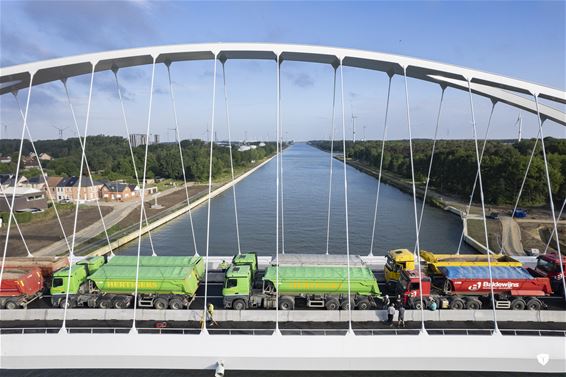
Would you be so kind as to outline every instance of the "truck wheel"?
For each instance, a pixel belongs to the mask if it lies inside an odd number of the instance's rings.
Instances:
[[[246,309],[246,305],[244,301],[240,299],[236,299],[238,300],[234,300],[232,304],[232,308],[235,310],[244,310]]]
[[[177,310],[178,310],[182,309],[184,305],[183,304],[182,300],[178,298],[174,298],[169,301],[169,305],[170,309]]]
[[[476,299],[468,299],[466,303],[466,308],[469,310],[477,310],[481,309],[482,304],[481,301],[480,301]]]
[[[288,297],[283,297],[279,299],[279,309],[284,310],[293,310],[294,308],[294,302],[292,298]]]
[[[10,300],[6,302],[5,307],[6,309],[11,310],[17,309],[18,306],[16,302]]]
[[[102,309],[108,309],[112,307],[112,303],[110,299],[106,298],[103,298],[98,301],[98,306]]]
[[[515,298],[511,303],[511,309],[514,310],[524,310],[526,306],[526,305],[525,301],[521,298]]]
[[[529,310],[533,310],[537,311],[541,309],[542,307],[542,303],[539,299],[535,298],[531,298],[526,304],[526,308]]]
[[[158,298],[154,300],[154,308],[160,310],[164,310],[167,308],[168,304],[167,300],[166,300],[163,298]]]
[[[362,299],[360,299],[357,304],[357,309],[360,310],[369,310],[371,305],[370,304],[369,300],[368,300],[364,298]]]
[[[114,308],[119,309],[124,309],[128,307],[128,300],[124,298],[118,298],[114,299]]]
[[[341,310],[348,310],[350,306],[351,307],[354,307],[354,303],[353,300],[350,300],[350,304],[349,306],[348,301],[349,300],[345,299],[343,301],[342,299],[340,306]]]
[[[459,298],[454,298],[450,303],[450,309],[455,310],[462,310],[465,306],[465,304],[463,300]]]
[[[338,310],[340,306],[339,301],[335,298],[331,298],[327,300],[325,304],[325,308],[328,310]]]
[[[72,300],[62,299],[59,303],[59,307],[63,309],[66,307],[67,308],[71,308],[75,306],[75,304]]]
[[[420,298],[412,298],[409,303],[409,306],[413,309],[417,310],[421,310],[424,303],[422,305]]]

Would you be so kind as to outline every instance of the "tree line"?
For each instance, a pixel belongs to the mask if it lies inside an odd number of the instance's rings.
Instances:
[[[92,173],[97,177],[111,180],[124,179],[130,182],[135,182],[135,172],[129,148],[127,139],[121,137],[97,135],[88,137],[86,143],[86,157]],[[64,140],[39,140],[34,142],[38,153],[46,153],[55,159],[49,161],[42,161],[42,166],[51,175],[73,176],[79,174],[82,150],[78,138],[71,138]],[[147,169],[146,177],[151,178],[157,177],[176,179],[183,179],[178,143],[162,143],[148,146]],[[192,181],[203,181],[208,180],[210,144],[201,140],[182,140],[181,146],[186,177]],[[240,152],[233,146],[232,150],[234,168],[246,167],[275,153],[276,149],[276,143],[265,143],[265,146]],[[226,173],[230,168],[229,147],[214,144],[213,148],[212,174],[214,178]],[[0,164],[0,173],[15,173],[20,140],[11,140],[0,140],[0,154],[12,157],[12,163],[6,164]],[[139,178],[143,178],[143,172],[145,152],[145,145],[133,148],[133,153]],[[28,140],[24,140],[22,155],[29,155],[33,150],[32,145]]]
[[[516,200],[536,139],[530,139],[519,142],[491,140],[486,143],[485,150],[481,164],[481,169],[485,201],[491,204],[514,204]],[[469,199],[477,172],[477,160],[474,140],[438,140],[430,176],[430,185],[440,194]],[[541,144],[539,139],[521,197],[520,206],[540,206],[549,203],[547,183]],[[548,137],[544,139],[554,202],[560,205],[566,196],[566,140]],[[406,139],[398,141],[386,141],[383,159],[383,169],[406,178],[411,178],[411,169],[409,143]],[[353,142],[349,141],[345,143],[347,158],[355,159],[379,170],[382,141]],[[413,140],[413,155],[416,181],[425,183],[429,167],[433,140]],[[330,141],[314,141],[313,144],[324,150],[330,150]],[[342,153],[342,141],[334,143],[334,150],[338,153]],[[474,200],[479,200],[479,185]],[[480,154],[483,142],[479,140],[478,145]]]

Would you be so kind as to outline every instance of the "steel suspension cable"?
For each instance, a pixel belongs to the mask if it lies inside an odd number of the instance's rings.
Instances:
[[[543,157],[545,168],[545,172],[547,184],[547,188],[549,196],[550,207],[553,224],[553,229],[556,240],[557,251],[557,255],[558,263],[560,267],[562,277],[563,289],[563,293],[566,301],[566,277],[564,271],[563,257],[561,252],[559,235],[558,232],[558,223],[557,223],[552,192],[551,180],[550,179],[548,163],[545,146],[543,130],[543,122],[540,113],[538,95],[538,93],[534,93],[533,96],[535,101],[537,113],[537,117],[539,125],[539,130]]]
[[[16,188],[19,176],[20,168],[20,163],[22,156],[23,146],[27,121],[30,100],[32,92],[33,80],[36,72],[30,72],[30,83],[28,89],[28,95],[26,100],[26,104],[24,118],[22,124],[22,129],[19,149],[18,156],[18,163],[16,167],[16,172],[14,178],[14,188],[12,192],[11,205],[9,206],[10,214],[8,221],[6,233],[6,237],[4,242],[4,246],[2,258],[2,262],[0,266],[0,287],[2,283],[5,263],[11,226],[12,218],[16,219],[13,212],[15,202],[16,192]]]
[[[407,67],[403,65],[403,71],[405,91],[406,109],[407,120],[409,139],[410,155],[412,182],[413,202],[415,222],[416,244],[414,251],[414,258],[418,263],[417,270],[418,268],[419,286],[420,312],[421,316],[421,325],[420,334],[427,334],[424,319],[424,306],[422,292],[422,273],[420,253],[420,247],[418,217],[417,213],[416,192],[414,164],[412,141],[412,133],[411,124],[410,107],[408,87],[408,81],[406,71]]]
[[[187,182],[186,175],[184,160],[184,156],[182,150],[179,129],[179,125],[178,116],[175,98],[173,88],[170,69],[171,63],[167,61],[166,65],[168,74],[168,80],[171,100],[172,102],[176,136],[180,157],[184,185],[186,197],[188,213],[189,215],[189,223],[191,231],[194,250],[196,257],[198,254],[197,246],[193,222],[192,212],[191,208],[189,191]]]
[[[486,130],[480,155],[480,167],[482,162],[486,146],[491,125],[492,117],[494,112],[495,106],[497,102],[492,101],[492,105],[488,121]],[[477,185],[479,171],[477,171],[476,174],[470,197],[468,204],[466,208],[465,215],[467,216],[470,212]],[[464,226],[462,230],[457,251],[458,256],[460,254],[462,243],[463,245],[464,233]],[[486,246],[486,252],[488,255],[493,252]],[[467,219],[464,220],[467,222]]]
[[[388,74],[388,85],[385,115],[381,149],[379,170],[378,177],[378,181],[376,194],[376,198],[374,211],[372,231],[369,256],[373,256],[373,252],[377,219],[378,206],[379,202],[380,191],[381,185],[382,171],[384,155],[385,142],[387,137],[387,125],[389,112],[390,100],[391,86],[393,74]]]
[[[80,205],[80,199],[82,182],[83,170],[86,158],[86,144],[92,99],[92,95],[95,69],[97,64],[91,62],[92,68],[90,80],[87,108],[85,119],[84,142],[80,142],[81,149],[81,159],[79,172],[78,187],[77,191],[78,195],[77,202],[75,208],[71,246],[68,258],[69,263],[68,268],[67,285],[63,305],[64,309],[62,326],[60,332],[61,333],[67,333],[66,326],[67,310],[71,304],[69,299],[71,278],[71,274],[73,265],[72,265],[75,254],[74,255],[77,228],[78,218],[78,213]],[[78,123],[77,126],[77,132],[79,140],[81,140],[81,135],[78,129]],[[70,98],[66,90],[68,100]],[[66,88],[66,82],[64,81],[65,90]]]
[[[436,147],[437,142],[440,119],[446,86],[442,85],[441,88],[442,91],[437,115],[436,124],[433,143],[432,147],[427,176],[422,202],[418,223],[419,235],[421,231],[422,221],[424,213],[430,180],[430,177],[432,169]]]
[[[22,240],[24,246],[26,250],[28,258],[29,257],[33,257],[32,253],[30,251],[24,236],[22,232],[16,217],[14,216],[13,220],[15,225]],[[6,203],[10,212],[11,213],[15,212],[12,209],[10,201],[8,199],[7,194],[4,190],[3,186],[1,184],[0,186],[0,192],[4,197]]]
[[[478,181],[480,192],[481,203],[483,220],[486,251],[488,258],[487,257],[490,285],[490,290],[492,305],[492,310],[494,325],[494,335],[501,335],[498,326],[497,319],[495,298],[493,282],[493,278],[491,261],[488,235],[485,208],[485,204],[481,169],[481,165],[477,134],[475,114],[472,91],[471,90],[471,81],[469,78],[467,81],[472,122],[477,165]]]
[[[330,254],[329,253],[330,225],[331,214],[332,190],[333,173],[334,151],[335,122],[335,114],[336,92],[336,85],[337,67],[334,66],[333,77],[333,90],[332,107],[331,124],[331,128],[329,164],[329,183],[328,206],[327,223],[326,246],[326,255]]]
[[[33,139],[29,127],[26,121],[26,128],[30,143],[35,154],[39,167],[41,175],[48,193],[50,193],[50,188],[46,178],[45,179],[46,175],[43,168]],[[56,203],[55,198],[50,194],[51,198],[52,205],[66,244],[68,249],[70,249],[70,245],[59,214]],[[24,120],[24,113],[18,98],[17,93],[14,92],[14,97],[19,110],[20,115]],[[31,255],[28,248],[28,256],[32,256]],[[19,226],[16,221],[16,225],[19,231]],[[26,247],[27,250],[27,244]]]
[[[136,164],[135,159],[133,152],[133,148],[131,143],[128,123],[126,115],[122,92],[120,86],[118,76],[118,68],[113,66],[112,70],[115,77],[115,81],[118,95],[121,106],[121,110],[123,118],[127,136],[127,140],[132,161],[136,182],[137,186],[140,187],[139,177]],[[152,252],[152,256],[156,256],[153,242],[146,211],[144,206],[142,205],[145,222],[148,229],[148,237],[150,245]]]
[[[232,187],[235,220],[238,255],[242,254],[241,253],[241,248],[239,226],[237,204],[236,188],[233,162],[233,149],[231,135],[231,125],[229,107],[228,95],[227,90],[225,66],[225,60],[221,61],[222,66],[225,107],[227,127],[229,149],[230,167],[231,171]]]
[[[565,198],[562,205],[558,215],[557,218],[559,222],[561,218],[566,204],[566,198]],[[555,237],[551,234],[548,241],[547,242],[543,254],[546,254],[550,245],[551,241]],[[559,242],[558,238],[557,241],[558,242]]]
[[[275,329],[273,335],[281,335],[279,327],[279,268],[280,270],[279,261],[279,220],[280,220],[279,216],[280,176],[279,172],[280,168],[280,162],[281,146],[279,141],[280,137],[280,80],[280,54],[277,54],[276,59],[276,171],[276,238],[276,283],[274,288],[275,292],[275,308],[276,314]]]
[[[213,152],[213,138],[211,137],[209,141],[210,145],[209,162],[208,198],[207,213],[206,243],[205,270],[205,288],[203,314],[203,325],[201,330],[201,334],[208,335],[206,322],[207,314],[208,284],[209,255],[210,237],[211,202],[212,180]],[[212,105],[211,114],[211,135],[214,135],[215,116],[216,96],[217,61],[218,60],[218,56],[215,52],[213,62],[214,66],[213,71]]]
[[[285,237],[284,214],[284,193],[283,170],[283,132],[283,126],[281,112],[281,81],[279,77],[278,99],[279,107],[279,140],[280,148],[279,146],[280,154],[280,162],[279,166],[280,182],[280,192],[281,214],[281,251],[284,256],[285,252]],[[281,73],[280,68],[279,70],[279,76]],[[282,63],[280,61],[280,66]]]
[[[514,218],[525,184],[530,170],[531,165],[535,155],[539,140],[542,136],[541,131],[542,133],[542,128],[539,128],[531,154],[523,178],[519,191],[517,195],[517,199],[514,206],[512,213],[511,218]]]
[[[345,107],[344,100],[344,84],[343,61],[341,57],[340,62],[341,97],[342,115],[342,132],[343,162],[344,189],[345,211],[345,223],[346,245],[348,292],[347,300],[348,314],[348,335],[355,335],[352,326],[352,310],[351,287],[350,255],[349,244],[348,197],[347,172],[346,135]]]
[[[66,78],[62,80],[64,86],[67,99],[70,109],[80,145],[82,149],[84,149],[83,145],[86,142],[82,140],[73,104],[71,100],[66,82]],[[99,202],[98,192],[95,197],[95,200],[101,221],[105,235],[110,251],[111,256],[114,255],[104,219]],[[85,151],[84,161],[91,184],[94,185],[94,181]],[[78,198],[79,202],[81,194],[79,189]],[[82,182],[82,172],[79,178]],[[85,193],[85,202],[87,199]],[[85,141],[86,139],[86,133],[85,135]]]
[[[138,242],[137,247],[136,270],[134,293],[133,313],[132,326],[129,334],[137,334],[136,322],[138,295],[138,288],[139,276],[140,262],[143,216],[145,203],[146,181],[149,140],[149,134],[151,121],[153,97],[155,76],[156,58],[152,55],[152,65],[150,89],[149,95],[148,112],[146,131],[146,139],[144,160],[142,186],[142,190],[140,200],[140,214],[139,219]]]

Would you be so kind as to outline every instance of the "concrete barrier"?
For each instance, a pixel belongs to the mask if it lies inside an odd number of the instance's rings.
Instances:
[[[277,315],[280,322],[348,322],[348,311],[307,310],[279,311],[278,315],[275,310],[245,310],[241,311],[229,310],[215,310],[214,315],[215,320],[219,322],[227,321],[242,322],[274,322]],[[566,311],[523,311],[497,310],[497,320],[503,322],[549,322],[566,323]],[[425,321],[461,321],[488,322],[493,320],[493,314],[491,310],[444,310],[430,311],[423,311]],[[139,309],[136,315],[138,320],[157,321],[201,321],[203,310],[169,310]],[[70,309],[67,313],[67,320],[131,320],[133,316],[133,309],[122,310],[116,309]],[[63,309],[28,309],[24,310],[2,310],[1,321],[38,321],[61,320],[63,316]],[[373,322],[386,320],[387,316],[384,310],[374,311],[352,311],[352,321],[357,322]],[[421,312],[417,310],[407,310],[405,315],[406,321],[421,321]]]

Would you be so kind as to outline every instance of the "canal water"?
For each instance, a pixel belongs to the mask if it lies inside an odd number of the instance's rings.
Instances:
[[[280,250],[291,253],[324,253],[326,248],[330,163],[330,154],[306,144],[299,143],[291,146],[282,153],[283,175],[283,221],[284,235]],[[272,158],[270,162],[236,185],[237,201],[241,247],[241,251],[254,251],[261,255],[275,255],[276,235],[276,160]],[[413,248],[415,243],[414,209],[412,196],[386,184],[381,185],[376,231],[373,251],[374,255],[384,255],[392,248]],[[348,208],[350,253],[364,255],[369,254],[377,186],[377,179],[348,166],[346,170],[348,185]],[[457,249],[462,229],[461,220],[456,216],[437,208],[426,205],[420,238],[422,248],[440,253],[452,253]],[[237,251],[237,243],[233,196],[231,188],[212,200],[210,225],[211,226],[209,255],[234,255]],[[151,232],[156,254],[161,255],[191,255],[194,251],[188,213]],[[345,210],[343,165],[340,161],[332,159],[333,170],[329,253],[345,254],[346,250]],[[206,204],[192,211],[198,252],[204,256],[206,248],[207,208]],[[137,254],[137,241],[120,248],[119,253],[133,255]],[[152,252],[146,235],[142,238],[141,253],[146,256]],[[462,251],[471,252],[469,246],[463,245]],[[422,202],[417,201],[419,214]]]

